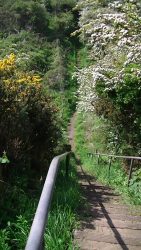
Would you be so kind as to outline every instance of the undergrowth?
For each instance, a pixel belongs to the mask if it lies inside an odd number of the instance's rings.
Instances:
[[[77,225],[77,221],[76,210],[78,206],[80,198],[79,188],[76,175],[75,164],[74,160],[72,158],[70,166],[70,173],[68,178],[66,178],[65,173],[65,167],[62,162],[61,167],[59,170],[51,207],[48,220],[48,223],[45,235],[45,242],[46,248],[50,250],[54,249],[55,250],[76,249],[73,245],[73,238],[72,234],[73,230]],[[35,188],[34,190],[24,189],[23,184],[23,180],[19,178],[17,186],[14,187],[10,186],[6,189],[5,194],[7,196],[5,200],[1,201],[1,206],[2,208],[0,214],[1,221],[0,240],[0,250],[20,250],[24,249],[28,235],[34,215],[38,202],[41,191],[41,187],[42,185],[36,182]],[[18,188],[21,184],[23,188]],[[25,186],[25,180],[24,183]]]
[[[73,233],[72,235],[73,230],[77,225],[77,220],[76,211],[79,205],[80,199],[79,187],[76,172],[75,165],[75,161],[71,159],[71,163],[69,171],[69,178],[66,178],[65,173],[65,163],[62,171],[61,170],[57,179],[57,184],[55,190],[55,194],[53,199],[52,208],[49,216],[48,227],[45,237],[46,241],[46,245],[47,249],[52,250],[52,249],[57,250],[68,250],[76,249],[73,245]]]
[[[78,114],[76,123],[75,134],[76,154],[80,157],[82,165],[86,171],[93,175],[97,177],[97,179],[103,183],[112,187],[118,192],[123,195],[124,199],[127,202],[133,204],[141,204],[141,169],[133,172],[129,187],[128,186],[128,176],[123,166],[123,162],[121,160],[113,159],[111,166],[109,173],[109,159],[105,156],[100,157],[98,162],[98,156],[94,155],[89,155],[89,153],[95,153],[95,150],[98,149],[98,152],[102,152],[107,153],[106,140],[106,133],[109,133],[109,131],[106,131],[106,127],[103,121],[97,117],[92,115],[90,116],[86,115]]]

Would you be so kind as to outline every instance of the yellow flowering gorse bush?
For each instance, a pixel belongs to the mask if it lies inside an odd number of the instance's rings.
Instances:
[[[0,60],[0,75],[2,79],[6,83],[10,83],[10,82],[13,78],[15,81],[15,83],[24,83],[34,85],[36,85],[41,82],[42,79],[38,75],[34,75],[33,73],[22,72],[17,70],[16,65],[16,56],[14,54],[10,54],[8,57]]]
[[[10,54],[8,57],[0,60],[0,75],[3,75],[5,73],[11,72],[11,70],[13,70],[15,66],[15,64],[16,56],[14,54]]]
[[[16,56],[13,54],[11,54],[5,58],[0,60],[0,118],[0,137],[1,139],[0,144],[0,148],[1,154],[5,149],[9,158],[21,160],[23,157],[31,160],[38,155],[40,159],[48,158],[52,151],[53,147],[55,147],[54,143],[57,143],[57,139],[58,135],[55,128],[55,117],[56,109],[52,104],[50,96],[43,94],[43,87],[41,83],[42,79],[38,75],[31,72],[25,72],[18,68],[16,64]]]

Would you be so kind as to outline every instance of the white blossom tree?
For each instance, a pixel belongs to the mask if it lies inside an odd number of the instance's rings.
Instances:
[[[141,2],[137,0],[107,1],[101,0],[91,1],[93,0],[81,1],[78,1],[78,5],[76,6],[80,11],[79,29],[73,34],[79,34],[80,39],[88,49],[91,62],[89,67],[81,69],[76,73],[78,82],[80,86],[78,92],[79,96],[78,107],[78,111],[96,111],[100,110],[100,114],[106,115],[108,119],[114,120],[114,126],[124,127],[126,135],[131,133],[131,129],[135,131],[134,135],[127,138],[128,144],[132,144],[137,141],[137,137],[141,139],[141,127],[141,77]],[[110,105],[113,115],[109,110],[110,116],[107,115]],[[129,124],[124,123],[127,118],[129,123]]]

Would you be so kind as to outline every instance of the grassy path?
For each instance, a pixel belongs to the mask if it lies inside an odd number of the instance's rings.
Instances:
[[[73,152],[75,150],[74,135],[75,128],[74,130],[76,118],[76,113],[74,113],[70,121],[68,129],[68,136],[69,142],[71,146]]]

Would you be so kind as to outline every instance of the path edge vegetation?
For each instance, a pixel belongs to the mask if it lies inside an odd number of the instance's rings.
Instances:
[[[53,196],[52,202],[48,219],[48,222],[45,233],[45,247],[50,250],[58,250],[70,249],[68,250],[79,249],[74,245],[73,238],[73,230],[78,227],[79,223],[78,215],[77,214],[77,210],[80,205],[81,199],[80,190],[78,182],[78,177],[76,171],[76,160],[72,157],[71,157],[69,169],[69,177],[66,179],[65,161],[61,161],[60,165],[54,191]],[[7,191],[7,202],[5,205],[12,208],[12,203],[17,201],[17,206],[20,211],[19,215],[13,218],[10,216],[6,227],[0,231],[0,243],[1,249],[6,250],[16,249],[20,250],[24,249],[33,218],[34,216],[42,189],[42,185],[35,189],[30,191],[28,195],[21,186],[21,181],[16,178],[17,184],[12,194],[12,198],[10,198],[11,194]],[[15,213],[17,213],[17,208],[15,208]],[[22,183],[25,184],[25,179]],[[22,198],[22,205],[21,203]],[[7,214],[6,217],[7,220]]]
[[[75,9],[76,0],[61,1],[53,0],[26,1],[16,0],[13,4],[12,0],[2,1],[0,8],[0,37],[1,57],[0,65],[2,69],[1,86],[6,98],[2,99],[6,111],[9,116],[11,127],[10,133],[3,129],[7,120],[3,114],[1,134],[4,137],[0,153],[0,158],[5,149],[10,163],[3,167],[4,178],[0,184],[4,190],[4,194],[1,200],[1,216],[0,247],[5,250],[23,249],[29,230],[29,224],[33,218],[46,173],[46,168],[53,156],[65,150],[67,127],[70,117],[75,109],[77,96],[79,95],[78,107],[84,104],[84,112],[89,107],[98,114],[99,118],[91,113],[88,118],[86,114],[78,116],[76,128],[76,152],[80,157],[83,165],[93,174],[93,168],[100,181],[110,184],[126,197],[132,203],[141,204],[141,169],[137,170],[134,175],[129,190],[127,187],[126,168],[115,161],[111,179],[107,179],[107,172],[103,170],[107,161],[106,157],[102,159],[99,169],[93,159],[87,158],[87,151],[94,150],[95,145],[104,152],[107,150],[106,143],[107,139],[106,135],[112,132],[108,146],[112,143],[110,150],[120,150],[119,143],[122,150],[118,152],[140,153],[140,107],[139,102],[140,84],[140,34],[138,30],[140,26],[140,18],[138,8],[140,9],[139,1],[124,1],[120,6],[115,3],[111,5],[109,1],[102,0],[90,1],[79,1]],[[72,229],[77,221],[75,214],[79,199],[76,191],[73,199],[77,203],[73,204],[69,199],[74,195],[73,187],[69,187],[64,195],[62,201],[56,197],[57,192],[62,193],[64,188],[61,181],[64,174],[59,175],[58,182],[53,203],[53,215],[53,221],[56,225],[56,230],[53,236],[53,231],[47,232],[46,238],[52,248],[58,247],[63,250],[67,240],[67,248],[72,250]],[[40,97],[38,92],[33,93],[36,87],[31,86],[31,93],[28,92],[28,87],[23,91],[22,81],[26,85],[25,75],[30,80],[29,73],[33,73],[31,79],[35,76],[36,80],[42,79],[41,95],[44,101],[47,97],[50,104],[47,108],[51,125],[49,129],[56,135],[46,139],[51,142],[52,147],[45,158],[42,152],[42,139],[44,135],[39,128],[43,124],[46,107],[38,99],[35,105],[31,105],[35,112],[37,120],[35,128],[35,118],[30,106],[24,104],[21,112],[20,107],[21,93],[24,101],[27,96],[28,104],[34,94]],[[41,157],[38,156],[39,140],[33,139],[31,130],[29,128],[30,141],[28,157],[19,158],[21,162],[16,161],[17,151],[13,151],[13,145],[23,146],[21,141],[13,140],[13,133],[12,124],[15,129],[16,113],[20,118],[19,126],[21,134],[22,122],[28,130],[29,120],[33,121],[32,127],[35,135],[39,132]],[[9,76],[9,64],[6,73],[3,74],[3,62],[7,63],[11,54],[17,64],[11,71],[16,73]],[[102,33],[100,29],[91,28],[93,21],[93,14],[97,17],[97,21],[102,28],[101,22],[109,33],[117,34],[116,39],[112,36]],[[101,19],[101,15],[110,8],[118,18],[113,26],[113,17],[109,19],[109,12]],[[74,33],[78,34],[83,47],[75,36],[70,37],[70,33],[77,29],[78,13],[79,10],[79,29]],[[68,230],[60,236],[66,219],[65,215],[69,217]],[[71,207],[63,207],[58,203],[66,201],[66,196]],[[132,47],[129,40],[132,39],[132,34],[137,40],[132,41],[138,46]],[[77,186],[77,179],[72,174],[70,180]],[[25,143],[23,148],[26,152],[26,141],[23,132],[21,138]],[[62,227],[59,231],[58,223],[62,219]],[[76,78],[70,78],[76,69]],[[11,101],[11,93],[15,96],[14,102]],[[119,52],[118,41],[123,46]],[[100,37],[98,41],[98,47],[94,37]],[[57,217],[54,211],[58,211],[61,217]],[[116,69],[109,70],[113,65],[117,65]],[[81,85],[76,95],[77,84]],[[101,62],[105,64],[104,69],[100,67]],[[11,109],[9,113],[9,104],[17,104],[10,107]],[[32,145],[36,146],[33,154],[32,149]],[[5,137],[10,139],[9,146]],[[118,86],[121,75],[121,87]],[[96,127],[90,117],[96,121]],[[129,127],[125,122],[129,118]],[[9,83],[12,89],[12,93],[8,87]],[[116,84],[113,87],[113,76]],[[8,153],[8,146],[11,150],[11,154]],[[45,163],[45,168],[42,169],[42,163]],[[132,115],[129,117],[130,111],[132,107]],[[107,22],[111,24],[110,31]],[[127,49],[130,52],[127,59]],[[52,226],[52,219],[48,222]],[[54,110],[57,116],[52,115]],[[97,15],[97,9],[101,14]],[[138,90],[134,92],[134,86]],[[99,81],[98,75],[102,76]],[[107,123],[110,119],[112,124]],[[78,72],[75,66],[79,67]],[[40,108],[44,112],[39,112]],[[135,134],[131,134],[134,129]],[[3,132],[7,132],[6,137]],[[121,41],[118,34],[122,37]],[[133,90],[131,87],[134,82]],[[124,65],[124,73],[122,70]]]
[[[70,0],[66,2],[53,0],[46,1],[33,1],[35,0],[23,1],[19,0],[13,1],[9,0],[3,1],[0,5],[0,47],[0,86],[2,95],[0,99],[2,108],[1,115],[0,131],[3,141],[1,140],[0,156],[2,163],[0,167],[0,224],[1,228],[0,233],[0,249],[5,250],[16,250],[24,249],[31,224],[39,199],[50,162],[54,156],[66,151],[65,145],[68,143],[67,134],[67,127],[70,118],[75,109],[75,105],[76,98],[75,94],[77,86],[76,79],[72,79],[72,75],[75,70],[77,59],[77,54],[80,44],[77,38],[72,39],[69,34],[76,29],[77,23],[77,11],[73,10],[76,0]],[[49,226],[45,238],[48,245],[48,249],[72,249],[72,231],[77,222],[76,211],[79,202],[79,192],[74,167],[74,162],[73,164],[68,183],[65,179],[63,169],[59,174],[54,194],[53,202],[49,219]],[[3,151],[6,152],[6,157],[3,157]],[[40,91],[36,91],[39,86]],[[6,165],[2,162],[6,160]]]
[[[109,159],[106,157],[101,157],[99,165],[98,166],[97,160],[97,156],[92,158],[87,155],[90,153],[95,153],[95,150],[98,149],[98,152],[105,152],[101,150],[105,150],[107,145],[107,139],[106,134],[108,133],[107,128],[104,123],[103,119],[101,119],[95,115],[91,114],[77,113],[76,117],[75,130],[75,151],[76,155],[80,158],[83,168],[92,175],[96,177],[98,181],[102,182],[102,183],[111,187],[117,192],[123,196],[123,200],[127,203],[133,205],[141,205],[140,179],[137,175],[140,175],[140,169],[133,172],[132,179],[128,188],[128,178],[127,173],[125,169],[125,164],[123,161],[115,159],[112,163],[111,169],[110,178],[109,177],[108,171]]]

